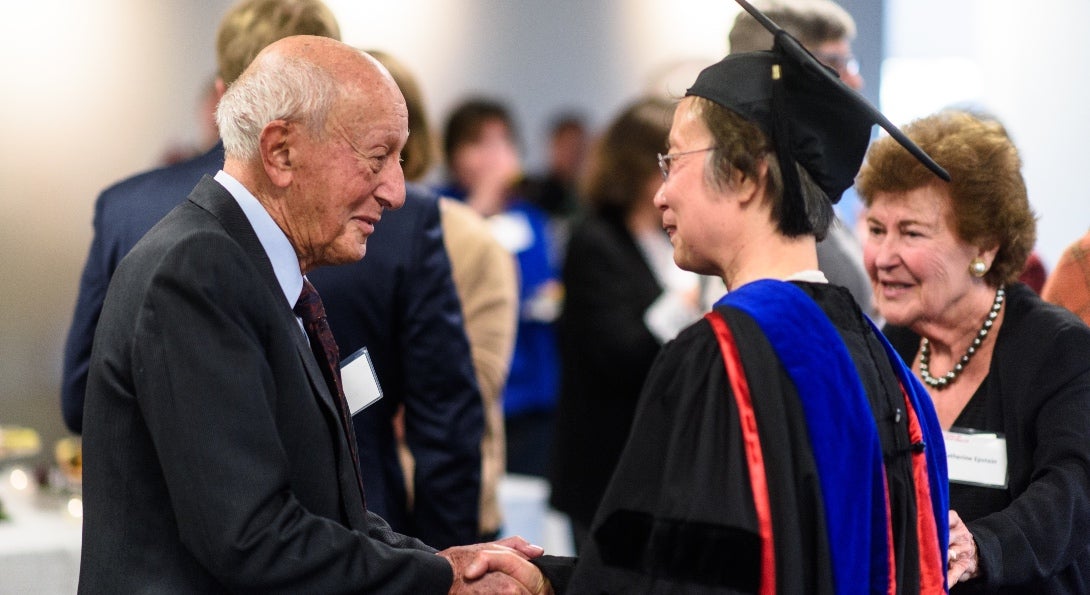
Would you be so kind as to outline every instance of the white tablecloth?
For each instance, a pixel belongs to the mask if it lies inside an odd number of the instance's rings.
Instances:
[[[9,480],[11,468],[0,470],[0,497],[9,518],[0,522],[0,595],[32,595],[75,594],[78,582],[82,529],[80,521],[67,512],[67,498],[52,494],[39,493],[32,488],[20,491],[15,489]]]
[[[73,595],[78,584],[82,529],[80,521],[67,512],[67,499],[55,495],[15,490],[9,480],[10,469],[0,469],[0,497],[10,518],[0,522],[0,595]],[[548,483],[541,479],[509,474],[500,483],[500,498],[506,518],[504,536],[517,534],[545,547],[548,553],[556,555],[572,555],[573,549],[566,517],[547,507]]]

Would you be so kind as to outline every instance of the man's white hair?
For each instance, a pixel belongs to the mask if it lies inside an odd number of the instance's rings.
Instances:
[[[301,123],[317,139],[323,138],[327,118],[339,92],[337,83],[328,71],[303,58],[270,54],[258,58],[228,89],[217,106],[216,119],[227,157],[253,159],[259,155],[259,140],[261,132],[268,123],[278,120]]]

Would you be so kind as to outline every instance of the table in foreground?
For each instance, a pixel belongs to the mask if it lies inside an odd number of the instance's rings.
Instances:
[[[76,592],[79,572],[82,530],[80,517],[82,512],[78,498],[38,489],[28,471],[21,467],[0,468],[0,498],[8,518],[0,521],[0,595],[55,594],[71,595]]]

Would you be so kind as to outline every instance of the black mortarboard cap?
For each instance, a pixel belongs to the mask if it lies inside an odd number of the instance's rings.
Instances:
[[[835,71],[819,62],[793,37],[744,0],[735,0],[774,35],[773,50],[731,55],[702,71],[686,95],[706,98],[756,123],[774,144],[784,181],[784,204],[783,231],[789,235],[812,232],[805,213],[795,162],[805,169],[834,204],[853,183],[869,145],[871,126],[878,124],[940,178],[949,181],[949,175],[862,96],[841,81]]]

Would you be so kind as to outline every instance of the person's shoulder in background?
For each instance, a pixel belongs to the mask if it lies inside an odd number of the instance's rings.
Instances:
[[[1054,269],[1048,277],[1041,291],[1042,299],[1063,306],[1080,317],[1085,323],[1090,324],[1090,231],[1064,250]]]

